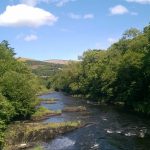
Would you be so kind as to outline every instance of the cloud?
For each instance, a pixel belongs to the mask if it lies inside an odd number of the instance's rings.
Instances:
[[[1,14],[0,15],[0,26],[10,26],[14,27],[23,26],[33,27],[37,27],[45,25],[52,25],[56,22],[58,18],[51,13],[40,8],[30,6],[23,4],[20,4],[12,6],[7,6],[5,11]]]
[[[85,19],[93,19],[94,17],[94,15],[92,14],[86,14],[82,17]]]
[[[93,19],[94,17],[94,15],[92,14],[86,14],[82,15],[73,13],[69,13],[69,17],[72,19],[77,19],[75,20],[82,19]]]
[[[55,0],[56,2],[56,6],[58,7],[62,7],[63,6],[67,3],[77,1],[75,0]]]
[[[122,5],[117,5],[109,9],[110,13],[110,15],[120,15],[127,14],[127,13],[133,16],[137,16],[139,14],[136,12],[132,12],[127,9],[127,8]]]
[[[35,6],[40,3],[43,2],[49,3],[48,2],[50,1],[48,0],[20,0],[21,3],[24,4],[31,6]]]
[[[106,40],[110,43],[108,44],[112,44],[118,41],[117,39],[113,38],[109,38]]]
[[[28,42],[37,40],[38,38],[36,35],[32,34],[26,36],[25,35],[24,40]]]
[[[125,0],[128,2],[133,2],[141,4],[150,4],[150,0]]]
[[[129,11],[127,8],[122,5],[117,5],[109,9],[111,15],[122,15],[128,13]]]

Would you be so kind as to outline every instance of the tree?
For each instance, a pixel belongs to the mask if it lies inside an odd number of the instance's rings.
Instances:
[[[15,54],[13,48],[10,47],[8,42],[3,40],[0,44],[0,149],[1,149],[3,141],[4,134],[4,130],[5,130],[7,126],[11,121],[20,120],[26,119],[26,118],[31,116],[34,111],[34,107],[33,104],[36,98],[36,94],[38,90],[39,86],[37,78],[32,74],[30,69],[24,64],[22,62],[18,62],[15,58],[14,56]]]
[[[139,30],[135,28],[131,28],[127,30],[123,33],[123,39],[132,39],[140,35],[141,34],[140,30]]]
[[[33,109],[31,103],[35,100],[36,96],[35,98],[36,91],[37,89],[33,87],[32,82],[32,77],[29,75],[19,73],[12,71],[5,73],[1,83],[2,85],[2,94],[7,98],[10,103],[15,109],[16,113],[15,117],[16,117],[23,118],[21,119],[28,117],[31,113],[32,115]]]
[[[64,69],[57,74],[53,80],[57,89],[63,90],[72,94],[79,94],[84,96],[84,97],[103,102],[110,102],[112,103],[119,102],[117,101],[126,103],[126,107],[130,107],[134,110],[146,114],[150,114],[150,66],[150,25],[145,27],[143,32],[140,32],[137,28],[132,28],[124,32],[123,36],[120,40],[109,47],[107,51],[99,50],[88,50],[84,52],[81,60],[78,64],[74,65],[69,65]]]

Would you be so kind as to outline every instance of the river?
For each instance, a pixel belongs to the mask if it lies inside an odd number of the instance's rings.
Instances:
[[[86,123],[90,123],[90,124],[82,128],[72,131],[74,132],[67,133],[43,144],[44,150],[150,150],[150,136],[148,136],[150,133],[150,120],[138,116],[115,108],[114,106],[98,106],[87,104],[85,100],[82,100],[78,98],[74,98],[63,93],[59,92],[55,92],[53,93],[41,96],[43,98],[56,98],[59,100],[54,104],[41,104],[51,110],[56,110],[60,109],[61,111],[64,107],[73,106],[85,106],[90,114],[85,114],[81,112],[67,113],[69,112],[63,113],[59,116],[50,117],[42,122],[58,122],[71,121],[80,120]]]

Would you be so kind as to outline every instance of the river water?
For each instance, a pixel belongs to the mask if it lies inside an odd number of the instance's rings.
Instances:
[[[52,140],[44,144],[43,143],[44,150],[150,150],[150,120],[130,114],[124,111],[114,108],[114,106],[98,106],[87,104],[85,100],[83,100],[66,95],[60,92],[56,92],[41,96],[43,98],[56,98],[59,100],[54,104],[41,104],[51,110],[61,110],[65,107],[72,106],[81,106],[81,105],[86,107],[89,113],[87,114],[80,112],[69,113],[64,113],[60,116],[56,116],[48,118],[43,122],[56,122],[73,121],[80,120],[86,123],[90,123],[88,125],[82,128],[72,131],[74,132],[67,133],[61,136],[59,136]]]

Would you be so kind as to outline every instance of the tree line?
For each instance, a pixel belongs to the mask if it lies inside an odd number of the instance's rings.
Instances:
[[[15,56],[14,49],[10,47],[9,43],[6,41],[2,41],[0,44],[0,149],[1,149],[3,141],[4,135],[4,131],[9,123],[13,121],[19,120],[23,120],[29,118],[30,118],[31,114],[35,111],[35,103],[37,91],[39,91],[41,87],[37,77],[33,74],[32,74],[30,69],[23,63],[16,60]]]
[[[135,111],[146,114],[150,114],[150,24],[141,31],[137,30],[136,28],[132,28],[124,32],[120,40],[112,45],[106,50],[101,50],[97,49],[85,51],[80,58],[82,60],[75,62],[69,64],[52,77],[49,78],[49,85],[55,89],[64,91],[69,93],[73,95],[78,95],[83,96],[87,98],[101,102],[109,103],[113,103],[122,102],[126,106],[130,107]]]

